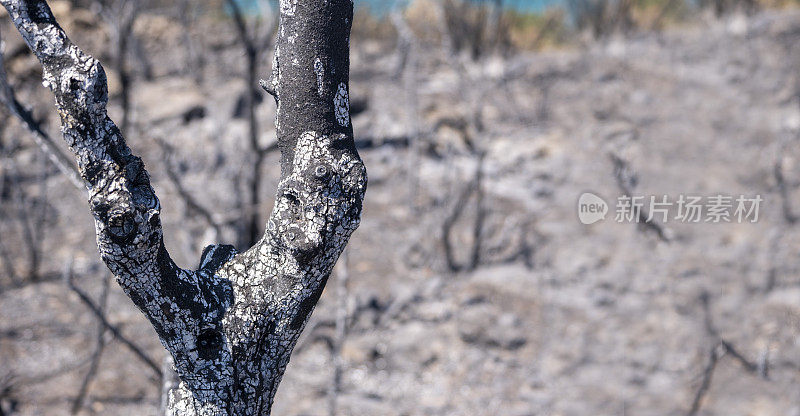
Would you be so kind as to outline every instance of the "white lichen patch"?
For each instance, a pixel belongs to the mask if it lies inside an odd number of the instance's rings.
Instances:
[[[349,126],[350,118],[349,112],[350,108],[349,97],[347,87],[344,83],[340,83],[334,100],[334,108],[337,121],[341,126],[345,127]]]
[[[321,98],[324,93],[324,65],[320,59],[316,58],[314,62],[314,71],[316,75],[317,81],[317,88],[318,94]]]

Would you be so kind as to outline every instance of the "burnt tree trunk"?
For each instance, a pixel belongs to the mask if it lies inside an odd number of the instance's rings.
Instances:
[[[81,175],[89,192],[89,204],[96,223],[98,251],[122,288],[152,323],[163,345],[171,355],[181,383],[170,391],[166,412],[171,415],[269,415],[273,398],[295,344],[319,298],[333,266],[359,222],[367,172],[356,151],[349,114],[349,36],[354,6],[350,0],[281,0],[279,32],[272,77],[261,84],[277,99],[278,111],[276,126],[281,154],[281,175],[275,203],[263,236],[255,245],[241,253],[226,245],[209,246],[203,251],[198,270],[181,269],[173,262],[164,245],[160,216],[160,204],[141,159],[132,154],[116,125],[106,116],[107,88],[103,66],[69,41],[44,0],[0,0],[42,65],[44,82],[54,93],[65,140],[76,157]]]

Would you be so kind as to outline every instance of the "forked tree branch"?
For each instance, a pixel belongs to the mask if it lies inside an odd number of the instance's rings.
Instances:
[[[89,188],[91,211],[95,218],[99,253],[126,293],[152,323],[160,339],[173,358],[181,383],[169,393],[168,415],[269,415],[272,401],[294,345],[318,299],[336,261],[359,222],[367,172],[356,151],[349,113],[349,36],[354,7],[351,0],[280,1],[280,26],[271,85],[275,86],[278,103],[276,127],[281,158],[281,174],[275,206],[269,218],[264,236],[252,247],[239,255],[232,246],[218,245],[205,248],[197,270],[181,269],[172,261],[164,245],[159,203],[141,159],[132,154],[116,125],[106,116],[107,88],[103,66],[69,41],[44,0],[0,0],[25,40],[43,66],[44,84],[54,92],[65,140],[76,157],[81,175]]]

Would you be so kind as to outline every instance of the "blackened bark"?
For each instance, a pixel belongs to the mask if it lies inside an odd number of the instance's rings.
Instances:
[[[282,175],[286,176],[292,172],[298,141],[304,133],[312,131],[332,141],[331,151],[337,156],[356,153],[353,141],[348,139],[353,133],[349,115],[349,36],[353,13],[351,1],[315,1],[281,0],[280,5],[280,22],[276,52],[277,67],[273,71],[271,84],[277,86],[278,113],[276,126],[282,158]]]
[[[298,337],[318,299],[336,261],[359,222],[367,174],[354,146],[348,100],[349,34],[354,4],[349,0],[282,1],[275,69],[269,84],[278,101],[277,127],[282,172],[275,204],[263,237],[243,254],[224,244],[205,248],[197,270],[181,269],[172,261],[164,245],[160,217],[160,203],[153,190],[141,159],[132,155],[116,125],[106,115],[107,91],[105,74],[101,65],[70,42],[43,0],[0,0],[43,67],[44,84],[54,92],[65,140],[77,159],[79,170],[88,187],[100,254],[126,293],[152,323],[163,345],[171,354],[181,383],[170,391],[167,412],[172,415],[269,415],[273,398]]]

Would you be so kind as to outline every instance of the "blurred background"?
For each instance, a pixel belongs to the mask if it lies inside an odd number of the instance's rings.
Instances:
[[[800,28],[798,0],[416,0],[408,2],[357,1],[351,41],[351,109],[357,145],[370,173],[363,218],[294,353],[274,404],[275,415],[707,415],[800,416]],[[166,245],[182,267],[196,267],[203,246],[220,241],[244,248],[262,233],[279,177],[279,155],[275,148],[275,102],[256,86],[271,70],[277,4],[254,1],[75,0],[49,2],[72,41],[103,62],[110,82],[109,110],[135,153],[143,157],[162,204]],[[155,415],[159,411],[163,350],[149,324],[120,290],[97,254],[86,192],[75,187],[51,93],[41,86],[41,69],[1,9],[2,62],[0,77],[0,233],[0,415]],[[657,216],[648,222],[614,221],[617,199],[627,196],[721,195],[763,197],[757,222],[688,222]],[[579,221],[577,202],[582,192],[592,192],[610,204],[606,219],[587,226]]]

